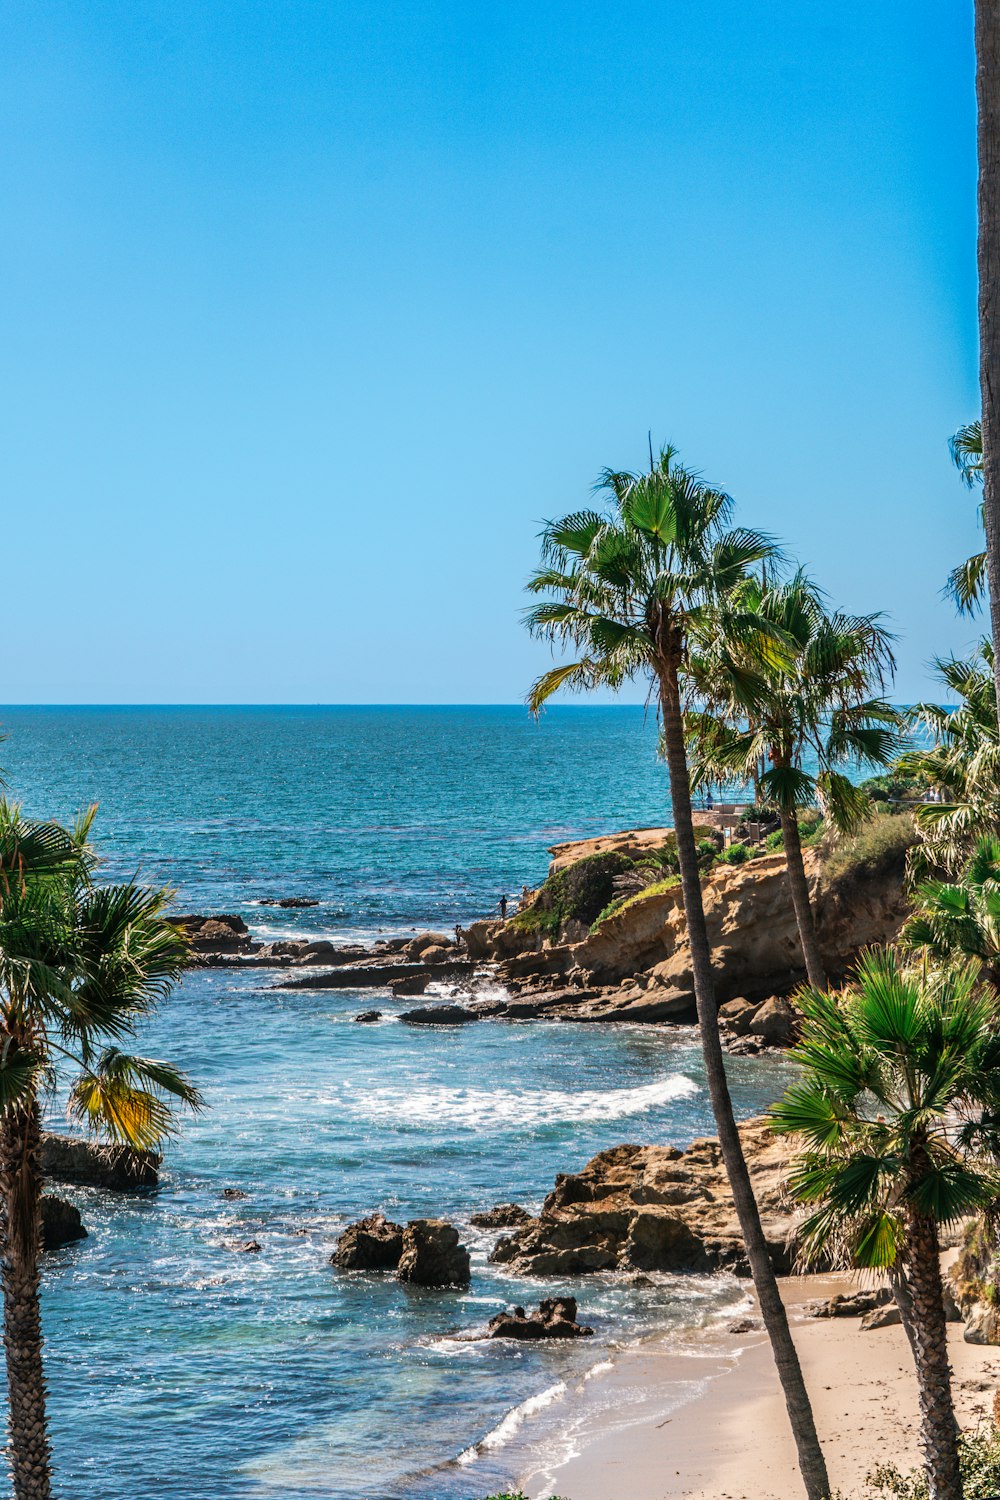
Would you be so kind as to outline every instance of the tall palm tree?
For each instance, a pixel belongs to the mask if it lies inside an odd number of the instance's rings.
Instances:
[[[871,802],[844,773],[851,764],[885,768],[902,750],[902,717],[881,695],[894,668],[890,637],[876,614],[861,617],[827,612],[818,589],[801,571],[789,580],[768,583],[765,577],[753,577],[738,587],[741,608],[764,619],[783,642],[783,651],[768,650],[760,657],[738,651],[721,630],[693,657],[694,675],[709,706],[689,719],[689,741],[695,785],[734,779],[755,784],[758,798],[776,809],[780,819],[790,890],[809,983],[822,989],[826,979],[809,893],[798,822],[799,810],[818,803],[828,821],[841,833],[853,832],[871,815]]]
[[[708,1086],[722,1152],[763,1317],[780,1376],[809,1500],[828,1500],[829,1483],[810,1404],[771,1263],[732,1108],[719,1033],[710,950],[703,908],[685,743],[683,695],[692,644],[700,632],[721,623],[732,638],[749,642],[767,631],[760,621],[725,605],[750,568],[773,552],[770,542],[756,531],[728,529],[733,501],[676,462],[675,451],[667,447],[645,474],[605,471],[597,488],[605,504],[546,524],[542,535],[543,563],[530,580],[530,591],[548,598],[527,613],[532,631],[578,649],[577,658],[540,676],[527,699],[535,713],[562,686],[583,690],[644,678],[657,699],[669,776],[677,851]]]
[[[978,269],[979,293],[980,379],[982,409],[983,481],[983,517],[986,540],[986,561],[993,640],[1000,650],[1000,0],[975,0],[976,77],[978,116]],[[998,678],[997,704],[1000,708],[1000,682]]]
[[[806,1145],[788,1180],[793,1195],[811,1210],[800,1233],[806,1263],[824,1258],[887,1273],[897,1286],[901,1313],[909,1328],[919,1387],[921,1433],[931,1500],[962,1500],[940,1268],[939,1226],[952,1224],[991,1203],[1000,1187],[995,1158],[981,1143],[983,1128],[990,1133],[1000,1092],[1000,1000],[979,984],[978,964],[929,972],[908,971],[896,952],[869,951],[860,963],[856,987],[837,995],[812,991],[799,996],[805,1017],[800,1043],[792,1054],[804,1075],[770,1111],[775,1130],[801,1137]]]
[[[909,750],[897,762],[904,773],[921,777],[937,787],[946,800],[921,804],[914,811],[921,842],[910,853],[910,873],[918,877],[940,869],[953,874],[964,868],[980,838],[992,836],[1000,825],[1000,738],[997,725],[993,645],[984,638],[975,657],[939,659],[935,664],[937,678],[960,703],[952,710],[933,703],[918,703],[911,712],[913,722],[930,734],[935,742],[930,748]]]
[[[140,1150],[153,1149],[173,1128],[173,1103],[199,1108],[199,1092],[169,1063],[131,1055],[119,1049],[175,981],[186,959],[186,941],[163,914],[170,893],[131,884],[100,884],[94,879],[96,858],[88,841],[92,810],[72,829],[25,819],[18,809],[0,800],[0,1207],[3,1224],[3,1296],[10,1435],[9,1454],[15,1500],[50,1500],[51,1474],[39,1296],[42,1098],[68,1066],[75,1074],[69,1082],[69,1110],[85,1126],[113,1141]]]

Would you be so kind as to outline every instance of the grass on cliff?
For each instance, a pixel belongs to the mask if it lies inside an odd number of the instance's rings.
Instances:
[[[878,814],[861,828],[858,833],[837,843],[826,858],[823,870],[824,883],[833,886],[846,886],[856,881],[865,881],[889,876],[897,872],[902,878],[907,851],[918,841],[913,815],[906,813]]]
[[[649,898],[657,896],[677,887],[680,883],[680,874],[671,874],[661,881],[655,883],[629,896],[618,897],[602,910],[590,927],[590,935],[595,934],[606,920],[619,912],[637,905]]]
[[[631,875],[639,882],[661,873],[670,876],[677,868],[676,846],[670,838],[660,847],[643,851],[635,857],[614,850],[595,853],[572,863],[549,876],[537,892],[533,901],[510,920],[512,930],[556,937],[564,921],[576,920],[588,927],[601,919],[615,902],[630,899],[628,895],[623,896],[616,881]]]

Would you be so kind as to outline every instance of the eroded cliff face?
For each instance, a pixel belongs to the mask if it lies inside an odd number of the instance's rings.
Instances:
[[[479,923],[467,935],[478,955],[498,961],[498,977],[514,995],[552,991],[561,1005],[587,1005],[597,1020],[610,1007],[618,1016],[634,1010],[637,1019],[681,1018],[693,1009],[693,977],[680,887],[640,896],[603,921],[595,932],[563,930],[561,942],[543,942],[506,924]],[[717,865],[703,882],[704,902],[720,1004],[740,996],[753,1000],[791,991],[805,976],[783,853],[775,853],[738,866]],[[819,858],[812,851],[806,856],[822,950],[831,981],[841,980],[863,948],[893,940],[907,910],[900,871],[830,883],[824,880]],[[565,859],[565,845],[557,853]]]

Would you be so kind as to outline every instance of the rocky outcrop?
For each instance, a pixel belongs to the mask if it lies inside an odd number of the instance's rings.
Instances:
[[[499,1229],[517,1227],[531,1222],[531,1216],[526,1209],[516,1203],[495,1205],[491,1210],[471,1214],[470,1223],[476,1227],[491,1229]]]
[[[354,1018],[355,1022],[365,1024],[375,1023],[381,1020],[383,1014],[380,1010],[372,1009],[357,1014]]]
[[[831,1298],[818,1300],[805,1303],[802,1309],[806,1316],[817,1318],[861,1317],[883,1307],[892,1301],[891,1290],[886,1286],[864,1288],[856,1292],[836,1294]]]
[[[76,1206],[57,1196],[45,1194],[41,1199],[42,1251],[52,1251],[87,1237],[89,1233],[82,1223],[80,1212]]]
[[[249,952],[251,945],[249,930],[239,915],[227,914],[208,916],[197,914],[185,914],[171,917],[171,921],[183,930],[194,952],[202,953],[211,951],[224,954],[235,954]]]
[[[444,1026],[463,1025],[480,1019],[478,1013],[458,1005],[438,1005],[430,1007],[424,1007],[403,1013],[400,1017],[402,1021],[416,1025]]]
[[[680,885],[652,886],[603,919],[579,940],[553,942],[511,923],[474,923],[465,933],[469,955],[497,962],[496,977],[511,992],[511,1001],[493,1008],[495,1013],[586,1020],[690,1020],[694,1014],[693,978]],[[788,886],[784,854],[778,852],[738,865],[717,864],[704,880],[704,902],[718,998],[722,1005],[738,998],[755,1007],[789,993],[804,979],[800,944]],[[907,911],[898,869],[852,876],[848,892],[841,883],[824,881],[819,856],[811,849],[806,856],[823,956],[832,981],[842,978],[862,948],[893,939]],[[763,1044],[782,1044],[789,1036],[791,1017],[777,1002],[762,1014],[755,1033]],[[592,842],[559,847],[558,854],[590,850]]]
[[[384,1271],[397,1269],[403,1249],[404,1230],[402,1226],[386,1219],[382,1213],[375,1213],[362,1220],[348,1226],[339,1238],[330,1263],[342,1270]]]
[[[537,1312],[527,1316],[523,1307],[515,1307],[510,1314],[503,1312],[494,1316],[488,1324],[487,1333],[488,1338],[505,1338],[521,1340],[558,1339],[586,1337],[592,1336],[594,1331],[591,1327],[580,1324],[577,1320],[577,1303],[574,1297],[542,1299]]]
[[[597,1154],[580,1173],[559,1177],[539,1216],[498,1242],[490,1259],[518,1274],[567,1276],[615,1270],[749,1273],[743,1243],[716,1139],[702,1139],[683,1151],[667,1146],[622,1145]],[[783,1186],[790,1149],[786,1141],[773,1135],[764,1121],[753,1121],[739,1128],[773,1263],[781,1274],[791,1270],[790,1240],[796,1218]]]
[[[283,989],[325,990],[332,989],[388,988],[399,981],[417,976],[458,978],[472,975],[474,966],[470,961],[459,957],[449,957],[446,962],[438,963],[434,970],[430,970],[422,963],[398,962],[370,962],[346,964],[340,968],[283,980],[277,987]]]
[[[398,1276],[401,1281],[431,1287],[442,1287],[468,1284],[470,1277],[470,1259],[468,1250],[460,1243],[458,1231],[445,1221],[432,1219],[409,1221],[403,1234],[402,1252],[398,1264]]]
[[[54,1181],[103,1188],[121,1192],[131,1192],[157,1187],[162,1156],[152,1152],[136,1152],[127,1147],[102,1145],[85,1139],[47,1133],[43,1138],[41,1160],[43,1177]]]

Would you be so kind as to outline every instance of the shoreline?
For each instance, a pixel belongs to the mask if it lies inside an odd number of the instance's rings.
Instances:
[[[529,1500],[660,1500],[799,1500],[802,1491],[788,1422],[767,1339],[762,1331],[736,1334],[721,1332],[688,1351],[676,1343],[625,1350],[603,1381],[584,1382],[574,1393],[575,1409],[545,1446],[551,1457],[528,1451],[517,1468],[517,1484]],[[859,1318],[815,1319],[802,1315],[802,1303],[858,1285],[848,1273],[782,1278],[781,1285],[827,1458],[832,1484],[845,1500],[860,1500],[866,1475],[879,1462],[892,1462],[905,1471],[920,1464],[917,1389],[911,1354],[900,1325],[862,1332]],[[1000,1347],[965,1344],[961,1324],[948,1324],[956,1412],[966,1430],[991,1415],[1000,1379]]]

